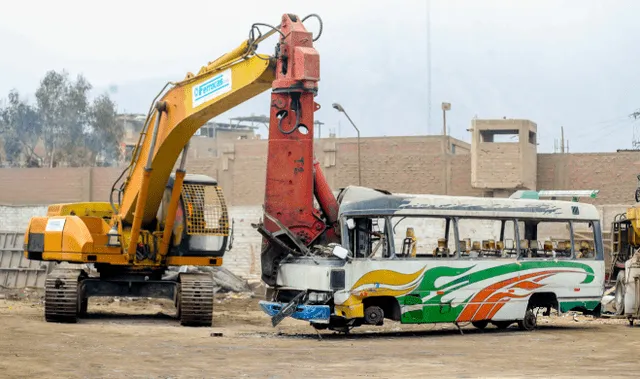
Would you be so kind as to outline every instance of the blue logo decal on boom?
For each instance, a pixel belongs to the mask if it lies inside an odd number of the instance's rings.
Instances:
[[[232,86],[231,75],[231,70],[229,69],[202,83],[194,86],[192,90],[192,107],[197,107],[208,101],[209,101],[231,90]]]

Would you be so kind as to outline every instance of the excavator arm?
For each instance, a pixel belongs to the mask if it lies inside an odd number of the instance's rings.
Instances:
[[[242,60],[242,56],[248,52],[248,43],[244,42],[231,56],[224,56],[203,69],[198,75],[186,79],[167,91],[155,105],[141,134],[142,139],[133,155],[129,174],[126,180],[118,215],[121,221],[134,225],[136,215],[143,225],[153,221],[160,203],[165,185],[179,156],[194,133],[210,119],[236,106],[269,89],[274,78],[274,63],[272,58],[255,55]],[[140,212],[135,212],[136,206],[140,206]]]

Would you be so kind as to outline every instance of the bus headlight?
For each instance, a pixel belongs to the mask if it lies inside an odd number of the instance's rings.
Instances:
[[[310,303],[324,303],[329,299],[329,295],[328,293],[320,292],[310,292],[308,296],[308,299]]]

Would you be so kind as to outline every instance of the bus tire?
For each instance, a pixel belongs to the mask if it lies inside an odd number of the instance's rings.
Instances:
[[[531,331],[535,329],[537,325],[537,319],[536,315],[531,308],[528,308],[526,312],[523,320],[518,320],[518,327],[522,330],[527,331]]]

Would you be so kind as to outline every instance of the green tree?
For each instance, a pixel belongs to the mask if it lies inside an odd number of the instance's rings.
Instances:
[[[81,166],[110,165],[117,162],[121,157],[120,143],[124,137],[124,125],[118,121],[116,104],[105,94],[99,96],[90,103],[88,94],[93,87],[81,74],[72,82],[67,72],[48,71],[45,75],[36,91],[36,105],[33,106],[22,100],[16,91],[11,91],[8,97],[8,105],[0,109],[0,130],[6,158],[10,165],[25,165],[29,167],[43,165],[50,168],[61,165],[76,167]],[[44,146],[44,153],[41,158],[35,153],[37,144]]]
[[[86,155],[86,148],[84,144],[84,138],[88,122],[89,112],[89,103],[87,96],[92,87],[90,83],[80,74],[75,82],[71,82],[66,71],[59,73],[55,71],[49,71],[42,80],[36,92],[37,107],[42,121],[42,138],[45,148],[45,163],[50,167],[65,163],[70,166],[79,166],[85,164]]]
[[[0,110],[0,122],[5,155],[7,162],[13,166],[18,166],[25,165],[28,167],[35,167],[40,165],[41,158],[36,154],[35,149],[38,143],[42,129],[40,116],[34,107],[30,105],[25,101],[21,100],[18,92],[14,90],[8,94],[8,104],[5,108]]]
[[[94,99],[89,115],[89,122],[90,130],[86,137],[87,146],[91,152],[91,159],[92,165],[97,164],[97,159],[99,158],[108,165],[116,162],[121,159],[121,154],[120,144],[124,137],[124,124],[118,120],[116,104],[111,100],[107,94],[103,94]]]

